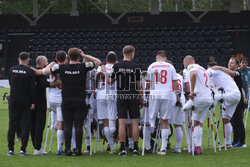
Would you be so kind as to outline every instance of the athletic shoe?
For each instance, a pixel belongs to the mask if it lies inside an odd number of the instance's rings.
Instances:
[[[172,153],[181,153],[181,149],[179,148],[174,148],[172,151]]]
[[[133,156],[139,156],[140,155],[138,151],[139,150],[134,149],[133,152]]]
[[[166,150],[160,150],[162,151],[158,152],[158,155],[166,155]]]
[[[56,155],[58,156],[63,155],[63,151],[61,150],[57,150]]]
[[[82,156],[82,153],[80,149],[74,149],[74,153],[73,151],[74,155],[78,156]]]
[[[45,155],[45,153],[41,147],[40,150],[34,149],[34,155]]]
[[[120,151],[118,155],[121,156],[126,156],[127,154],[126,150],[122,150],[121,153]]]
[[[228,149],[232,148],[232,144],[226,144],[227,149]],[[225,148],[225,144],[224,143],[221,147],[223,150]]]
[[[22,151],[21,149],[20,154],[20,156],[25,156],[29,155],[26,151]]]
[[[72,154],[72,153],[71,149],[65,149],[65,155],[67,156],[71,156]]]
[[[194,153],[197,155],[201,155],[203,152],[202,148],[200,146],[196,146],[194,150]]]
[[[90,146],[87,146],[87,150],[84,151],[84,153],[90,153]]]
[[[16,140],[17,141],[21,141],[21,137],[17,137]]]
[[[152,149],[148,149],[150,150],[145,150],[145,153],[148,154],[152,154],[153,150],[152,152]]]
[[[239,143],[238,147],[242,148],[246,148],[248,146],[244,143]]]
[[[113,155],[117,154],[117,152],[116,151],[112,151],[108,154]]]
[[[129,148],[129,152],[132,153],[133,152],[133,148]]]
[[[15,153],[11,150],[6,154],[9,156],[13,156],[14,154]]]
[[[240,142],[234,143],[236,142],[232,142],[232,147],[239,147],[237,146],[241,143]]]

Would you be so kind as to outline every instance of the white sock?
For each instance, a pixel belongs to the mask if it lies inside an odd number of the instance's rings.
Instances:
[[[200,146],[201,148],[202,143],[203,129],[203,128],[199,126],[195,126],[197,127],[194,127],[194,136],[195,146]]]
[[[152,149],[151,148],[151,136],[150,127],[146,126],[145,135],[145,140],[146,150]]]
[[[129,148],[133,149],[134,147],[134,142],[133,138],[129,137],[128,139],[129,143]]]
[[[225,132],[226,144],[231,144],[231,138],[232,128],[231,123],[226,124],[224,125],[225,127]]]
[[[105,135],[111,150],[115,149],[114,148],[114,145],[113,136],[109,129],[109,127],[104,127],[104,133]]]
[[[175,127],[175,131],[176,143],[176,148],[181,148],[181,146],[183,135],[183,131],[181,127],[177,127],[176,129]]]
[[[62,130],[57,130],[57,146],[58,144],[57,150],[63,151],[61,150],[63,150],[64,138],[64,131]]]
[[[161,131],[162,141],[161,150],[165,150],[166,152],[167,145],[167,141],[168,137],[170,134],[170,133],[169,129],[162,129]]]
[[[72,135],[71,144],[74,150],[75,147],[76,148],[75,134],[75,128],[73,126],[72,131]]]

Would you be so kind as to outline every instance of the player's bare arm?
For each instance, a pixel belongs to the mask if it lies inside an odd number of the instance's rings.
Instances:
[[[178,83],[178,81],[177,80],[173,80],[174,88],[176,96],[177,102],[180,102],[180,89]]]
[[[95,66],[95,68],[99,68],[98,67],[101,63],[102,62],[98,59],[94,57],[89,55],[85,55],[81,49],[80,53],[82,57],[90,61],[94,62]]]
[[[191,89],[189,97],[191,100],[194,100],[194,96],[196,95],[194,95],[194,91],[196,84],[197,76],[197,72],[195,71],[191,71],[190,74],[191,88]]]

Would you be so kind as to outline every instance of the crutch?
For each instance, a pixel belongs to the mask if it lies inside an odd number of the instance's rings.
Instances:
[[[192,99],[192,105],[191,116],[192,128],[191,126],[192,130],[192,156],[194,156],[194,120],[193,116],[194,110],[194,103]]]
[[[146,133],[146,123],[147,111],[147,107],[145,107],[144,110],[144,120],[143,133],[143,139],[142,152],[142,156],[144,156],[144,153],[145,149],[144,151],[145,147]]]
[[[50,145],[49,152],[51,152],[52,144],[53,140],[53,136],[54,130],[53,128],[52,131],[50,141]]]
[[[223,126],[224,143],[225,149],[226,151],[227,149],[226,143],[225,130],[225,121],[222,116],[223,108],[224,110],[223,105],[224,100],[223,97],[224,89],[223,88],[219,88],[219,89],[221,92],[222,100],[220,108],[221,110],[221,114]]]
[[[187,124],[187,128],[184,122],[184,129],[186,136],[187,146],[188,154],[190,151],[190,144],[188,131],[189,123],[189,111],[187,112],[185,112],[186,121],[185,121]]]
[[[211,123],[210,121],[211,125],[212,134],[214,145],[214,151],[216,154],[216,141],[214,137],[215,137],[214,134],[213,124],[212,117],[212,113],[211,115],[212,109],[210,112],[210,119]]]
[[[209,120],[209,116],[208,114],[207,121],[207,127],[208,127],[207,131],[207,135],[208,145],[208,150],[209,148],[209,127],[210,129],[209,124],[210,121]],[[211,124],[211,126],[212,126],[212,125]]]
[[[158,138],[157,140],[159,131],[160,126],[158,125],[156,130],[156,134],[153,148],[153,152],[154,154],[157,142]]]
[[[246,130],[248,116],[249,108],[249,104],[245,112],[246,114],[244,115],[246,115],[245,119],[245,123],[244,126]]]
[[[44,148],[44,152],[46,152],[47,143],[48,135],[50,127],[50,124],[51,114],[49,111],[48,121],[47,125],[46,136]]]
[[[158,137],[157,140],[158,138],[156,148],[156,153],[158,153],[159,147],[159,142],[161,139],[161,125],[159,125],[160,129],[159,127]]]
[[[216,141],[216,135],[218,135],[217,139],[219,150],[220,152],[221,150],[221,149],[219,137],[218,127],[217,124],[215,112],[215,109],[213,109],[214,125],[216,129],[216,133],[215,138]],[[219,117],[219,119],[220,119],[220,118]]]

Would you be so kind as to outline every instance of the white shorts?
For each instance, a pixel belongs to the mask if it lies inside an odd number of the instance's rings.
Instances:
[[[195,97],[194,100],[194,109],[192,117],[195,121],[200,121],[198,122],[203,123],[206,117],[207,113],[209,113],[210,109],[209,111],[211,105],[213,104],[212,98],[210,99],[206,99]],[[191,106],[190,108],[191,110],[192,104],[192,100],[188,100],[188,101],[184,106],[183,108],[189,108],[189,106]]]
[[[179,125],[183,125],[185,122],[185,112],[181,110],[183,109],[180,107],[172,106],[172,109],[170,118],[169,122],[170,124]]]
[[[57,103],[49,102],[50,110],[56,113],[57,121],[63,121],[63,117],[61,107],[61,103]]]
[[[170,119],[172,104],[172,100],[170,99],[149,99],[149,122],[151,126],[151,127],[155,127],[155,120],[157,117],[159,112],[159,118],[166,120]]]
[[[97,100],[97,115],[99,121],[99,119],[103,119],[116,120],[117,118],[117,110],[116,101],[114,100],[107,100],[99,99],[101,100]]]
[[[223,105],[225,108],[227,110],[222,112],[222,117],[227,119],[231,120],[232,117],[235,111],[237,106],[240,101],[241,97],[241,95],[239,91],[235,91],[237,92],[225,92],[223,95],[224,103],[223,101]]]
[[[226,109],[227,110],[222,112],[222,117],[227,119],[231,120],[232,117],[241,98],[241,94],[236,92],[232,92],[230,93],[225,93],[225,95],[223,95],[224,101],[224,105]]]
[[[142,121],[144,124],[145,120],[144,122],[145,118],[145,112],[146,114],[146,123],[149,123],[149,116],[148,107],[145,107],[145,105],[142,109],[141,123]]]

